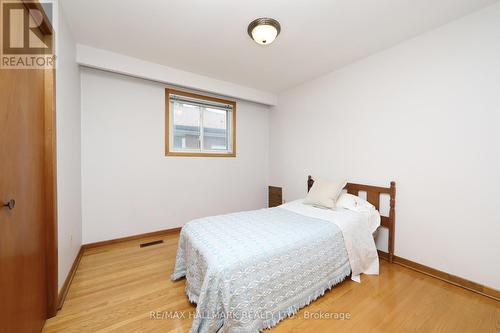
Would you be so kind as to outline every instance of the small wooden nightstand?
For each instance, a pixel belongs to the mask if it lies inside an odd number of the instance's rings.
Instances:
[[[268,207],[275,207],[280,205],[283,203],[282,194],[282,189],[281,187],[269,186],[268,191],[269,198],[268,199]]]

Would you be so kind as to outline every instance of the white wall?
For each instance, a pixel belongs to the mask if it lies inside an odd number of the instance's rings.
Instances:
[[[78,66],[75,61],[76,51],[76,46],[65,18],[63,11],[59,3],[56,36],[56,53],[57,57],[56,80],[56,119],[57,141],[57,174],[58,236],[58,281],[59,289],[62,287],[81,245],[81,232],[82,228],[81,211],[81,170],[80,115],[80,75]]]
[[[278,106],[271,111],[270,126],[270,183],[284,186],[285,199],[290,200],[306,195],[306,174],[334,177],[345,177],[350,181],[387,186],[392,179],[397,182],[395,251],[397,255],[495,288],[500,289],[500,211],[496,202],[500,195],[500,3],[339,70],[283,93],[278,98]]]
[[[248,102],[237,101],[237,158],[164,157],[164,133],[165,93],[163,84],[92,69],[84,68],[82,72],[82,193],[83,215],[83,244],[182,226],[191,219],[222,213],[266,207],[268,178],[268,107]]]

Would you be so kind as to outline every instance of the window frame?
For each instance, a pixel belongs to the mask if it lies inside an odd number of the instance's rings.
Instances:
[[[236,157],[236,101],[227,100],[209,96],[187,92],[169,88],[165,88],[165,156],[192,157]],[[185,152],[172,150],[170,146],[171,142],[170,138],[171,130],[173,135],[173,122],[171,125],[170,95],[176,95],[213,102],[232,105],[232,121],[227,123],[231,125],[228,140],[232,140],[232,148],[231,152],[224,153],[218,152],[211,152],[203,151],[202,145],[199,152],[195,151]],[[201,128],[204,124],[200,124],[200,130]]]

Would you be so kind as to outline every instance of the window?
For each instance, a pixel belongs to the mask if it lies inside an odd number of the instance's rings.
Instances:
[[[170,89],[166,89],[166,156],[173,156],[236,157],[236,138],[235,134],[236,102],[210,97],[188,93]]]

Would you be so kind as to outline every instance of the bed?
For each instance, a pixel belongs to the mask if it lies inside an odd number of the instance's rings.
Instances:
[[[174,281],[186,276],[186,293],[190,301],[197,304],[196,312],[190,332],[257,332],[276,325],[279,321],[293,314],[319,297],[326,291],[350,276],[359,282],[359,273],[378,274],[378,256],[372,234],[378,225],[389,229],[389,260],[392,261],[394,245],[395,185],[392,181],[389,188],[349,183],[344,187],[348,193],[356,195],[361,191],[365,191],[367,200],[377,209],[377,216],[345,210],[332,211],[302,204],[300,199],[277,207],[208,217],[191,221],[182,228],[180,236],[174,272],[171,277]],[[390,195],[390,207],[389,216],[385,217],[378,214],[381,195]],[[309,176],[307,182],[308,192],[315,181]]]

